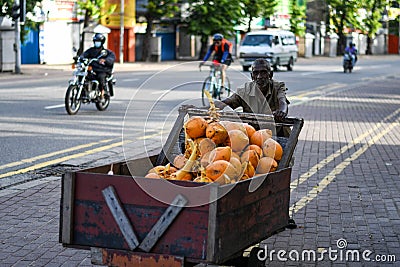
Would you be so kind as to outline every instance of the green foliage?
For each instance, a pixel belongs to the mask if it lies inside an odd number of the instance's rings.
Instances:
[[[188,27],[188,33],[201,36],[203,41],[207,39],[207,37],[217,32],[222,34],[227,37],[234,35],[234,28],[240,21],[243,16],[242,10],[243,6],[239,0],[231,0],[209,1],[199,2],[195,0],[190,0],[190,7],[189,11],[190,15],[187,21]]]
[[[386,1],[378,0],[368,0],[363,3],[364,8],[367,10],[366,18],[362,21],[363,23],[361,29],[366,32],[369,37],[374,37],[376,33],[382,25],[380,21],[381,21],[383,11],[384,11],[386,3]]]
[[[29,32],[29,29],[33,29],[38,30],[39,28],[40,23],[36,22],[33,21],[26,17],[24,24],[25,27],[21,27],[21,32],[20,39],[23,44],[24,42],[26,37]],[[0,7],[0,16],[7,16],[11,17],[12,13],[12,7],[14,4],[14,0],[2,0]],[[32,0],[26,0],[26,13],[31,12],[33,12],[34,8],[36,4],[41,2],[42,1]]]
[[[10,16],[11,18],[12,12],[12,7],[14,4],[14,0],[2,0],[0,6],[0,16]],[[39,3],[42,1],[34,0],[26,0],[26,12],[32,12],[34,8],[39,1]]]
[[[330,21],[329,28],[334,31],[339,37],[337,53],[342,54],[346,46],[346,42],[345,29],[361,29],[361,23],[358,19],[359,15],[358,13],[360,8],[362,8],[362,2],[359,0],[326,0],[329,7],[329,11]]]
[[[304,36],[305,34],[306,13],[305,6],[302,6],[298,5],[297,0],[291,0],[290,22],[290,30],[298,36]]]
[[[248,32],[251,31],[251,23],[254,18],[262,17],[267,18],[265,17],[269,17],[274,14],[274,9],[278,3],[277,0],[242,0],[244,7],[243,9],[245,17],[249,18],[248,27]]]
[[[178,0],[154,0],[152,1],[148,1],[147,5],[145,5],[141,6],[147,9],[147,11],[144,16],[145,16],[148,21],[151,19],[155,20],[159,20],[163,18],[171,18],[176,17],[179,11]]]
[[[78,14],[87,16],[90,20],[96,21],[100,21],[101,18],[109,15],[112,14],[115,10],[117,6],[115,4],[110,6],[110,8],[104,12],[104,8],[106,3],[106,0],[79,0],[77,1],[78,7]]]
[[[331,25],[333,30],[335,30],[338,35],[343,33],[344,28],[355,29],[362,27],[358,19],[359,15],[358,13],[360,8],[363,8],[361,0],[328,0],[327,3],[330,8]]]
[[[190,34],[201,36],[201,45],[199,59],[203,58],[207,50],[209,36],[210,36],[216,33],[222,33],[226,39],[227,38],[234,36],[234,27],[241,22],[244,15],[242,11],[243,7],[243,3],[239,0],[229,0],[209,1],[205,0],[200,2],[195,0],[189,0],[190,7],[189,12],[189,16],[187,20],[188,32]]]

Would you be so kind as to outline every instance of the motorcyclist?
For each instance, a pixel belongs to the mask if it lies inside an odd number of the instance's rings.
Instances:
[[[251,76],[252,80],[237,88],[237,92],[220,102],[215,103],[218,108],[222,109],[227,105],[234,109],[241,107],[243,108],[243,112],[262,114],[268,114],[272,113],[277,121],[281,121],[288,115],[288,106],[290,103],[286,97],[286,93],[287,89],[284,82],[279,81],[272,79],[273,73],[269,62],[263,58],[258,58],[253,63],[251,67]],[[277,130],[278,135],[288,137],[290,133],[290,129],[286,127],[278,129]]]
[[[352,60],[352,66],[354,67],[358,59],[357,56],[357,50],[354,43],[352,42],[351,42],[348,44],[350,45],[345,48],[345,53],[347,53],[351,56]]]
[[[109,97],[109,92],[105,91],[106,87],[106,79],[108,75],[111,75],[113,68],[115,60],[115,56],[114,52],[108,49],[104,48],[104,44],[106,40],[105,36],[100,33],[95,33],[92,38],[93,42],[93,46],[85,51],[80,57],[87,58],[96,58],[100,57],[98,61],[94,61],[92,64],[93,71],[96,73],[96,78],[99,82],[101,91],[101,98]],[[100,56],[103,52],[105,54]]]

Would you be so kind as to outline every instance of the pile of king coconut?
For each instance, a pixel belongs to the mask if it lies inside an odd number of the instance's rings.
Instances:
[[[165,166],[156,166],[149,170],[145,177],[150,178],[158,178],[176,180],[181,180],[205,183],[216,182],[222,185],[228,184],[247,179],[257,175],[275,171],[282,156],[283,150],[280,144],[272,138],[272,131],[268,129],[257,130],[249,124],[240,122],[224,121],[219,119],[218,109],[215,106],[209,94],[210,107],[208,112],[209,116],[205,117],[195,116],[190,117],[184,124],[185,140],[185,153],[175,157],[173,164],[169,163]]]

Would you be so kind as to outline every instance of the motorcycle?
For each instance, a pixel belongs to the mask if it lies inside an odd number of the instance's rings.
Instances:
[[[345,74],[348,70],[349,72],[350,73],[351,73],[353,68],[353,59],[354,55],[352,55],[349,53],[345,53],[343,57],[343,66],[344,72]]]
[[[106,87],[104,92],[104,98],[101,98],[100,84],[96,79],[96,75],[92,68],[91,64],[96,61],[97,61],[107,53],[104,49],[97,58],[87,59],[89,58],[80,58],[74,65],[75,68],[73,73],[74,77],[69,82],[65,97],[65,106],[66,110],[69,115],[75,115],[79,110],[82,103],[88,104],[91,103],[95,103],[96,107],[99,111],[103,111],[107,109],[110,103],[110,97],[115,95],[113,88],[116,82],[116,81],[112,73],[106,77]]]

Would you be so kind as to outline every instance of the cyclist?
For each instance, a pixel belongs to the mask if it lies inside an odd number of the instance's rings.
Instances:
[[[104,92],[104,89],[108,87],[106,87],[106,77],[111,74],[115,60],[115,56],[114,52],[110,50],[103,47],[106,39],[104,35],[100,33],[96,33],[93,37],[93,47],[91,47],[84,52],[82,56],[84,58],[96,58],[100,55],[102,51],[106,51],[106,54],[100,58],[98,62],[93,62],[92,65],[93,69],[96,74],[96,79],[99,81],[101,90],[101,98],[103,99],[105,93],[108,98],[109,96],[109,92]]]
[[[229,41],[224,38],[222,34],[218,33],[217,33],[213,35],[213,43],[209,48],[207,53],[200,64],[201,65],[203,65],[210,57],[213,52],[214,52],[213,61],[215,63],[221,63],[221,83],[222,85],[221,92],[224,88],[226,74],[226,70],[233,60],[232,59],[232,55],[230,51],[232,45]]]

